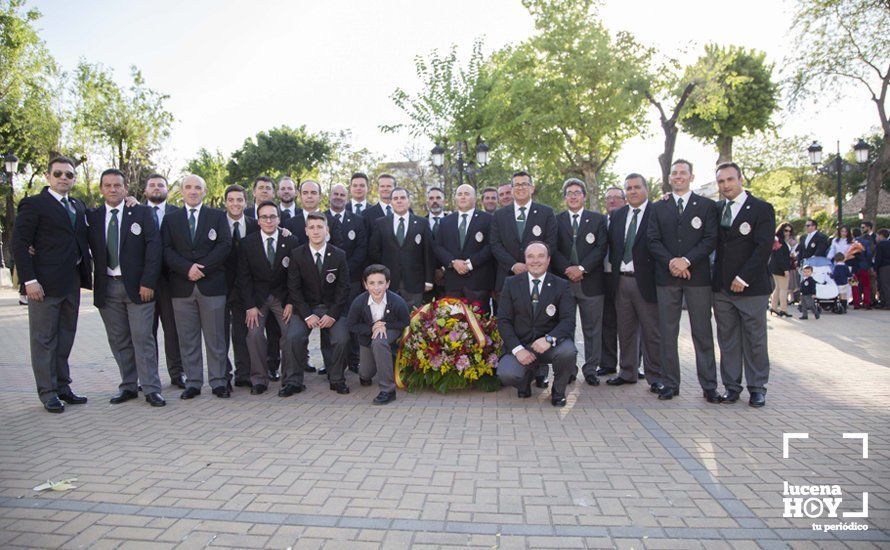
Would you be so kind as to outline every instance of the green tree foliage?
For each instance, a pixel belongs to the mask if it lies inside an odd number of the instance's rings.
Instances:
[[[345,130],[329,136],[332,151],[328,160],[320,165],[315,176],[322,188],[325,196],[333,184],[339,183],[349,187],[351,173],[360,172],[369,173],[382,161],[382,157],[365,148],[356,147],[350,130]]]
[[[332,158],[334,148],[329,136],[323,133],[315,134],[308,132],[304,125],[294,129],[287,126],[279,126],[268,131],[258,133],[255,138],[247,138],[242,147],[233,153],[227,165],[230,183],[237,183],[249,187],[257,176],[266,175],[276,178],[288,175],[298,183],[315,172],[317,168]]]
[[[687,69],[686,78],[701,82],[691,94],[680,119],[681,125],[685,131],[704,142],[715,144],[719,152],[718,163],[732,160],[732,139],[771,127],[770,119],[778,104],[778,85],[772,81],[772,65],[766,62],[764,53],[735,46],[722,47],[713,44],[706,46],[704,55],[693,65]]]
[[[495,54],[491,80],[492,90],[485,107],[491,118],[492,141],[499,144],[498,152],[518,167],[525,167],[537,177],[541,201],[558,204],[562,179],[572,176],[581,177],[586,183],[592,200],[601,202],[600,172],[607,166],[626,139],[638,134],[644,126],[644,96],[638,87],[645,74],[644,58],[650,53],[625,32],[612,37],[596,16],[594,3],[589,0],[526,0],[524,4],[535,18],[536,34],[525,41]]]
[[[174,117],[165,107],[169,97],[148,87],[140,71],[135,67],[131,67],[131,84],[125,88],[115,82],[112,71],[99,64],[92,64],[82,60],[74,72],[74,133],[81,142],[91,145],[105,166],[110,164],[124,172],[131,183],[131,191],[140,193],[143,180],[154,168],[153,156],[158,153],[163,143],[169,136]]]
[[[224,192],[228,185],[229,175],[227,167],[227,160],[220,151],[211,152],[202,147],[193,159],[189,160],[184,169],[186,173],[198,175],[204,179],[207,185],[207,194],[204,201],[215,207],[224,207]],[[245,187],[249,192],[250,186]]]
[[[787,82],[793,104],[799,104],[803,99],[828,92],[837,98],[844,92],[849,92],[852,86],[867,93],[867,97],[874,103],[883,136],[882,145],[873,159],[868,170],[865,214],[866,218],[874,219],[877,213],[879,189],[890,175],[890,122],[887,111],[888,89],[890,85],[890,2],[883,0],[798,0],[793,20],[792,30],[794,41],[788,61],[793,71]]]

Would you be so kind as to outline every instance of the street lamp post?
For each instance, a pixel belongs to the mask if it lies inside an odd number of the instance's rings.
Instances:
[[[13,177],[18,168],[19,160],[15,154],[9,152],[4,157],[4,183],[9,185],[9,197],[7,198],[6,217],[6,225],[10,226],[11,230],[14,209],[11,208],[14,198],[14,194]],[[4,235],[0,232],[0,268],[5,268],[5,252],[3,248]],[[1,229],[6,230],[6,226]]]
[[[468,147],[466,141],[461,141],[457,142],[456,147],[457,156],[456,163],[451,169],[451,173],[458,176],[458,186],[463,185],[464,175],[471,177],[480,172],[489,163],[489,147],[484,141],[479,140],[476,146],[475,151],[476,155],[475,162],[471,161],[467,162],[464,157],[464,149]],[[444,170],[445,155],[446,151],[441,145],[437,143],[431,152],[431,159],[434,166],[441,176]],[[446,190],[446,199],[450,199],[451,195],[450,184]]]
[[[842,178],[843,172],[850,170],[852,166],[841,158],[840,143],[838,139],[837,144],[837,152],[835,158],[831,164],[822,166],[822,146],[815,140],[807,149],[810,161],[817,172],[830,175],[836,175],[837,226],[839,229],[843,224],[843,191]],[[867,163],[870,147],[864,140],[859,139],[853,147],[856,155],[856,161],[861,165]]]

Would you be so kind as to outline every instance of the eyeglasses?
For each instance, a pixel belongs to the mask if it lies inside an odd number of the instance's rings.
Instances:
[[[512,184],[512,187],[517,188],[527,188],[532,186],[532,184],[527,182],[519,182],[521,183],[516,183]]]
[[[277,215],[263,215],[259,216],[259,221],[263,221],[270,222],[275,220],[279,218],[279,216]]]
[[[74,179],[76,175],[74,172],[70,171],[64,171],[58,170],[51,173],[54,178],[61,178],[63,174],[68,179]]]
[[[573,197],[584,196],[584,192],[580,191],[567,191],[565,194],[566,197]]]

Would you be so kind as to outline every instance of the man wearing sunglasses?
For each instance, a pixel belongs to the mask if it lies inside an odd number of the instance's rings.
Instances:
[[[70,387],[71,379],[68,359],[75,337],[80,299],[80,288],[92,288],[92,271],[84,204],[68,195],[76,180],[74,161],[64,157],[55,157],[50,161],[46,177],[49,184],[37,195],[24,198],[19,205],[13,233],[13,253],[19,276],[25,283],[25,290],[28,297],[31,361],[40,400],[48,412],[59,413],[64,411],[64,402],[70,405],[87,403],[87,398],[75,394]]]
[[[805,223],[805,234],[800,237],[797,250],[796,249],[798,262],[801,267],[805,264],[816,266],[825,266],[830,264],[827,255],[830,245],[830,240],[827,235],[818,230],[818,223],[812,219],[808,219]]]

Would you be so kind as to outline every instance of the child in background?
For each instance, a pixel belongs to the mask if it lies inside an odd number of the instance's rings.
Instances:
[[[849,266],[844,263],[845,254],[837,252],[833,259],[834,263],[833,267],[832,278],[838,288],[838,307],[836,312],[840,314],[847,314],[848,296],[850,292],[850,285],[849,283],[852,273]]]
[[[798,318],[803,320],[808,319],[808,311],[813,310],[816,319],[820,319],[820,312],[815,302],[816,288],[816,281],[812,278],[813,270],[812,266],[805,265],[802,270],[802,279],[800,285],[801,297],[800,295],[802,315]]]

